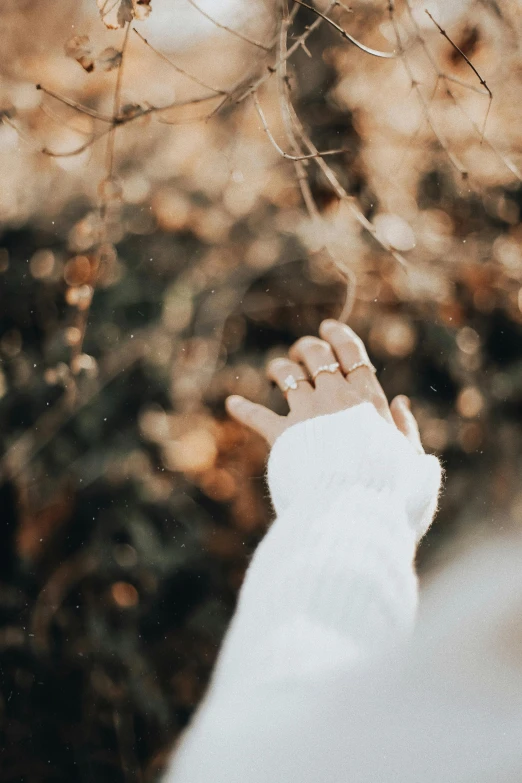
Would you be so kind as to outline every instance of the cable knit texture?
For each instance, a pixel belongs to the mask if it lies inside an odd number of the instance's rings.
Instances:
[[[370,488],[385,494],[396,494],[404,499],[410,523],[420,539],[431,523],[435,511],[441,478],[440,464],[435,457],[426,455],[419,456],[405,436],[382,417],[371,403],[365,403],[341,412],[313,418],[289,428],[277,440],[272,449],[267,470],[269,487],[275,511],[279,513],[295,502],[319,504],[328,496],[349,484]]]
[[[436,458],[418,454],[406,438],[392,425],[383,419],[371,404],[366,404],[294,425],[280,436],[272,448],[267,470],[268,484],[277,517],[255,552],[245,578],[234,617],[228,630],[207,695],[175,756],[167,779],[169,783],[250,783],[223,751],[225,727],[240,716],[255,734],[278,709],[278,692],[285,693],[292,682],[311,682],[334,671],[358,671],[393,647],[411,629],[417,604],[417,582],[413,567],[416,544],[427,529],[435,512],[442,473]],[[280,776],[275,765],[250,776],[256,781],[291,783],[295,778]]]

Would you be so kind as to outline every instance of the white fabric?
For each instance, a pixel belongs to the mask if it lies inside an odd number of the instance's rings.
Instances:
[[[426,597],[426,610],[412,639],[410,634],[417,606],[417,583],[413,565],[416,544],[432,521],[442,473],[436,458],[417,454],[406,439],[368,403],[339,413],[319,417],[289,428],[274,444],[268,464],[268,481],[277,517],[253,557],[207,695],[171,762],[164,783],[436,783],[520,783],[522,774],[522,650],[517,655],[516,612],[522,617],[522,555],[513,543],[486,548],[438,582]]]

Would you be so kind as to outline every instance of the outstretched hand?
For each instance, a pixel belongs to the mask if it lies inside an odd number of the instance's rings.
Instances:
[[[285,394],[290,410],[286,416],[280,416],[266,407],[252,402],[238,395],[227,397],[226,406],[229,414],[235,419],[261,435],[271,445],[282,432],[292,425],[314,417],[337,412],[370,401],[382,416],[401,431],[419,452],[423,452],[416,420],[411,412],[409,400],[404,394],[398,396],[389,404],[369,359],[363,342],[347,325],[329,319],[322,322],[319,331],[320,337],[306,336],[299,339],[290,349],[287,357],[272,360],[267,367],[267,374]]]

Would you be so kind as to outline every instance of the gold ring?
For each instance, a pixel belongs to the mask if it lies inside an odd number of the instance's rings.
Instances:
[[[312,376],[312,380],[315,380],[318,375],[323,372],[334,373],[338,370],[340,366],[338,361],[333,363],[323,365],[316,369]]]
[[[355,363],[345,371],[345,378],[352,372],[362,367],[367,367],[372,373],[376,373],[376,369],[373,365],[369,360],[362,360]]]
[[[303,381],[308,381],[309,379],[304,376],[296,378],[290,374],[284,379],[281,389],[284,395],[290,390],[296,390],[298,387],[298,382]]]

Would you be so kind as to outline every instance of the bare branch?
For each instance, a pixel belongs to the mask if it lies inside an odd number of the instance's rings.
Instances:
[[[290,101],[287,77],[287,67],[288,61],[286,57],[288,37],[288,30],[300,6],[294,5],[290,14],[284,14],[280,29],[278,57],[282,65],[277,69],[279,99],[281,114],[286,135],[293,153],[297,157],[302,156],[302,151],[294,132],[290,111],[288,105]],[[294,166],[297,179],[305,205],[310,216],[314,220],[320,220],[321,218],[310,187],[306,165],[300,160],[294,160]]]
[[[109,135],[107,147],[107,163],[108,179],[112,179],[114,159],[114,155],[116,128],[116,118],[120,115],[121,92],[126,55],[130,31],[132,27],[132,23],[127,23],[125,30],[124,39],[121,54],[121,60],[117,75],[113,103],[113,124]],[[81,347],[82,341],[80,340],[79,349],[81,352]]]
[[[134,29],[134,33],[160,58],[166,62],[175,70],[200,86],[210,90],[219,95],[228,95],[228,90],[219,89],[207,84],[197,77],[183,69],[171,60],[165,55],[153,46],[150,43],[138,30]]]
[[[463,178],[467,178],[468,174],[467,169],[457,156],[449,149],[448,143],[435,124],[432,118],[429,104],[420,88],[420,84],[415,78],[405,52],[395,14],[394,0],[389,0],[388,7],[390,18],[397,42],[398,51],[405,69],[411,82],[412,87],[415,91],[426,120],[438,142],[452,164]]]
[[[68,158],[73,157],[82,153],[89,148],[94,145],[97,141],[106,136],[111,132],[112,128],[108,128],[96,135],[94,135],[79,147],[67,152],[55,152],[46,147],[40,149],[41,153],[54,158]]]
[[[38,108],[43,114],[57,124],[63,127],[65,126],[74,132],[87,137],[92,136],[92,132],[83,130],[78,128],[73,125],[72,121],[60,116],[58,112],[54,112],[50,107],[42,103]]]
[[[210,118],[212,114],[204,114],[189,118],[182,118],[175,120],[170,120],[161,118],[161,117],[157,119],[157,122],[161,124],[173,126],[184,125],[201,122],[207,122]]]
[[[392,59],[396,57],[396,52],[384,52],[379,50],[375,50],[363,44],[353,37],[343,28],[331,19],[325,14],[321,12],[313,6],[309,5],[301,0],[294,0],[294,2],[310,10],[329,24],[346,39],[362,51],[376,57],[388,59]],[[339,4],[337,1],[335,5]]]
[[[478,88],[461,81],[439,70],[438,65],[433,55],[429,46],[421,32],[420,28],[411,8],[410,0],[406,0],[406,7],[411,21],[414,27],[419,41],[428,59],[438,78],[444,80],[446,88],[446,93],[455,105],[471,125],[477,134],[481,137],[481,141],[487,145],[496,156],[514,175],[520,181],[522,181],[522,173],[509,157],[502,152],[484,135],[482,131],[464,109],[455,95],[448,85],[448,81],[452,82],[476,91],[480,90],[481,94],[487,94]]]
[[[332,150],[323,152],[319,152],[297,156],[286,153],[278,144],[270,130],[266,118],[258,100],[257,93],[252,96],[256,110],[261,120],[264,129],[270,141],[279,154],[284,158],[293,161],[300,161],[320,157],[344,153],[347,150],[341,149]]]
[[[479,80],[480,83],[486,90],[492,100],[493,97],[492,93],[486,82],[482,77],[476,68],[467,56],[457,44],[452,40],[444,29],[440,26],[427,9],[425,9],[425,12],[430,19],[454,49],[458,52],[475,74]]]
[[[279,58],[274,65],[269,68],[267,72],[260,77],[235,99],[235,103],[239,103],[258,90],[260,86],[270,79],[275,72],[276,72],[283,62],[287,61],[298,49],[302,47],[313,32],[319,28],[323,21],[322,17],[318,17],[295,41],[288,49],[284,56]],[[332,0],[326,10],[327,13],[336,6],[337,0]]]
[[[238,31],[231,28],[219,22],[202,9],[194,0],[188,0],[189,3],[203,16],[217,27],[224,30],[245,42],[263,50],[267,52],[271,50],[271,47],[248,37]]]
[[[488,93],[484,90],[479,87],[470,84],[451,75],[447,74],[441,71],[438,75],[443,79],[454,83],[478,94],[483,95],[488,95]]]
[[[360,224],[364,228],[368,231],[381,247],[403,266],[407,266],[407,261],[400,253],[379,238],[375,228],[362,212],[359,207],[354,197],[349,194],[340,183],[333,171],[321,157],[316,157],[314,160],[331,186],[338,198],[346,202],[355,218]],[[290,109],[294,126],[303,143],[310,152],[318,152],[305,130],[293,107],[289,104]]]
[[[36,89],[41,91],[45,94],[72,108],[97,120],[111,124],[113,123],[113,117],[103,114],[81,104],[69,98],[60,95],[45,87],[40,84],[36,84]]]
[[[454,42],[443,28],[438,24],[429,11],[425,8],[425,12],[443,36],[464,60],[478,78],[480,83],[486,90],[489,96],[489,101],[483,125],[482,134],[482,138],[483,138],[487,121],[491,107],[491,105],[493,98],[493,94],[485,81],[471,61],[458,45]]]
[[[136,120],[155,114],[159,114],[177,108],[181,108],[202,103],[215,99],[221,94],[214,91],[210,94],[187,100],[173,102],[164,106],[150,106],[146,108],[136,107],[135,113],[120,113],[113,117],[96,112],[66,97],[55,93],[39,84],[38,89],[81,113],[104,122],[111,126],[104,131],[94,135],[83,145],[70,152],[62,153],[54,152],[47,148],[37,148],[43,153],[52,157],[71,157],[82,152],[92,144],[109,134],[114,127],[126,125]],[[12,123],[9,124],[22,136],[22,131]],[[171,124],[167,121],[161,120],[165,124]],[[6,121],[4,116],[2,121]]]
[[[281,113],[287,137],[293,151],[297,155],[302,153],[299,143],[296,137],[292,123],[291,103],[287,72],[287,65],[288,61],[286,58],[288,30],[292,19],[291,15],[285,16],[282,21],[280,32],[279,53],[281,65],[278,71],[278,89]],[[312,221],[316,224],[322,224],[324,221],[319,211],[311,190],[306,164],[299,160],[295,160],[294,165],[297,179],[306,208]],[[339,263],[335,254],[333,254],[325,247],[327,253],[346,282],[346,296],[340,317],[340,321],[347,321],[352,311],[355,300],[356,288],[356,277],[352,270],[346,265]],[[293,10],[299,6],[294,5]]]

